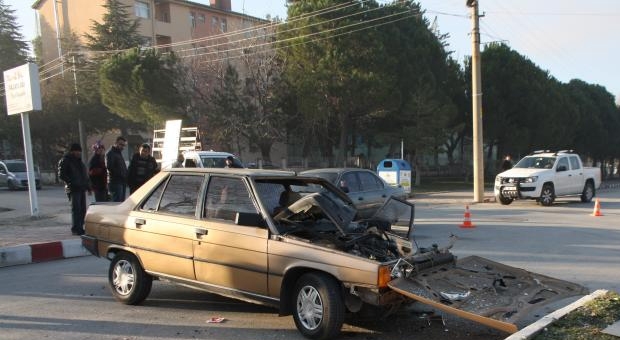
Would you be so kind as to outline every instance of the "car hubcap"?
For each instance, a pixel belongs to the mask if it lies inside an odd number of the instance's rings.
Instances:
[[[542,194],[542,201],[545,203],[547,203],[551,201],[552,197],[551,191],[549,190],[544,190]]]
[[[323,307],[321,298],[317,290],[313,287],[309,286],[305,286],[300,291],[297,298],[297,311],[299,319],[305,328],[312,330],[316,329],[321,324],[323,313]]]
[[[587,186],[586,191],[586,197],[589,201],[593,196],[593,191],[591,186]]]
[[[119,294],[124,295],[128,295],[131,291],[134,285],[134,271],[132,266],[129,262],[125,260],[120,260],[116,265],[113,272],[113,284],[115,289]]]

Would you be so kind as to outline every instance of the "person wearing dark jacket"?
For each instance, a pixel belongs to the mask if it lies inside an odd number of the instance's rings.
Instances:
[[[92,191],[94,192],[95,200],[99,202],[107,201],[108,192],[107,191],[107,169],[105,163],[105,146],[101,143],[97,141],[92,147],[94,153],[88,164],[88,172]]]
[[[128,170],[128,183],[130,190],[130,195],[134,192],[159,171],[157,163],[155,159],[151,154],[151,149],[150,145],[145,143],[141,145],[139,152],[134,154],[130,162]]]
[[[71,209],[72,225],[71,230],[73,235],[84,235],[84,220],[86,212],[86,191],[90,194],[90,187],[89,180],[85,164],[81,161],[81,154],[82,150],[79,144],[75,143],[70,146],[69,152],[59,161],[58,168],[58,177],[65,182],[65,190],[71,203]]]
[[[110,148],[106,154],[106,165],[108,173],[108,188],[112,201],[117,202],[124,202],[126,194],[127,172],[127,167],[122,152],[127,144],[126,138],[119,136],[116,140],[115,144]]]

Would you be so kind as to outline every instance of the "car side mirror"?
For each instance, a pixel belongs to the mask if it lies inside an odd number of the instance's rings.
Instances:
[[[245,226],[262,227],[266,227],[265,221],[259,213],[236,212],[235,220],[235,224]]]
[[[559,167],[558,165],[557,172],[567,171],[567,167],[564,165],[560,165]]]

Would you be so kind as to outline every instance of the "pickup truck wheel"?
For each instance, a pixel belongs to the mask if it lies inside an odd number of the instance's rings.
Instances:
[[[324,274],[318,273],[308,273],[300,277],[295,286],[295,306],[293,316],[297,328],[305,337],[316,340],[331,339],[335,338],[340,331],[344,320],[345,310],[345,306],[340,287],[334,279]]]
[[[552,185],[550,184],[544,184],[543,189],[542,187],[541,195],[539,199],[540,203],[544,206],[550,206],[553,204],[555,197],[554,189]]]
[[[125,252],[119,252],[110,263],[108,278],[112,293],[115,299],[124,304],[133,305],[138,304],[146,299],[151,290],[152,284],[152,277],[145,272],[137,258],[132,254]]]
[[[595,194],[595,190],[593,185],[591,181],[587,181],[585,184],[583,191],[580,198],[581,198],[581,202],[588,203],[586,202],[591,202],[591,201]]]
[[[497,195],[497,200],[503,205],[508,205],[512,203],[514,199],[505,197],[500,193],[501,194]]]

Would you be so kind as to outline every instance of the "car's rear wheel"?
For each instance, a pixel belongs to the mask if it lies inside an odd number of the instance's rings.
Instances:
[[[108,275],[109,282],[113,296],[122,303],[131,305],[138,304],[147,298],[150,292],[152,285],[152,277],[144,271],[138,259],[132,254],[125,252],[119,252],[111,262]]]
[[[301,333],[308,338],[318,340],[335,338],[340,331],[344,321],[345,311],[345,305],[342,296],[340,287],[334,279],[325,274],[319,273],[308,273],[300,277],[295,286],[295,306],[293,315],[296,326]]]
[[[497,195],[497,197],[498,201],[503,205],[508,205],[512,203],[514,199],[506,197],[504,197],[501,193]]]
[[[551,206],[553,203],[555,199],[555,194],[553,185],[546,183],[548,184],[544,184],[541,193],[539,200],[540,203],[544,206]]]
[[[591,201],[595,194],[595,191],[594,186],[591,181],[587,181],[585,184],[583,191],[580,198],[581,198],[581,202],[591,202]]]

